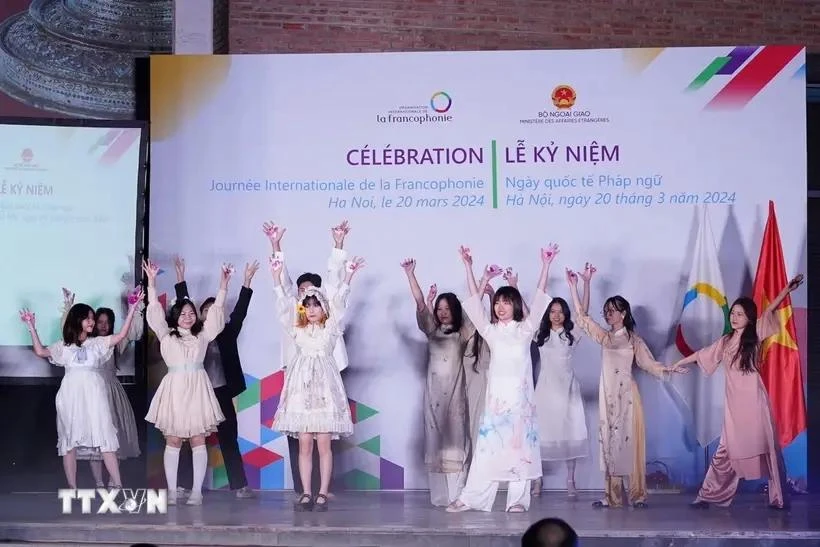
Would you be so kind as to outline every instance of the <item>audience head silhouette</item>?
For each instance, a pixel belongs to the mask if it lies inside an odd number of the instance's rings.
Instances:
[[[578,535],[570,525],[561,519],[555,518],[546,518],[536,522],[529,527],[522,537],[521,544],[522,547],[579,547]]]

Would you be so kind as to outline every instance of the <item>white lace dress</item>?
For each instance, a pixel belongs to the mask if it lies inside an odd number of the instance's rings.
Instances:
[[[337,340],[342,334],[341,324],[349,291],[348,284],[342,284],[335,293],[325,309],[328,318],[324,325],[309,325],[301,328],[295,324],[297,300],[285,293],[280,285],[275,288],[278,315],[287,335],[293,340],[296,352],[288,364],[282,393],[273,423],[273,429],[293,437],[306,433],[330,433],[334,439],[352,435],[353,427],[349,404],[338,366],[333,356]]]

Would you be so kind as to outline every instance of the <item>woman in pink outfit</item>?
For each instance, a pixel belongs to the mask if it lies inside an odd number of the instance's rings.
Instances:
[[[707,508],[711,505],[726,506],[731,504],[741,479],[752,480],[768,477],[769,507],[780,509],[787,507],[784,471],[769,399],[758,368],[765,352],[764,341],[779,331],[775,311],[787,295],[801,285],[804,277],[798,274],[789,283],[758,317],[757,306],[749,297],[738,298],[731,306],[730,321],[733,332],[723,336],[712,344],[677,362],[672,367],[674,371],[684,372],[686,366],[697,362],[703,372],[710,376],[723,362],[726,379],[726,393],[723,429],[720,442],[696,499],[691,505],[695,508]]]

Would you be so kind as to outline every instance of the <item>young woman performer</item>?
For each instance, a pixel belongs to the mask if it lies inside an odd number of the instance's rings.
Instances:
[[[409,280],[411,292],[416,303],[416,316],[418,327],[428,338],[428,353],[427,378],[424,395],[425,445],[425,463],[428,468],[431,503],[436,506],[447,506],[457,498],[464,483],[464,475],[469,464],[468,455],[470,445],[467,397],[463,358],[467,344],[473,337],[475,329],[463,315],[461,304],[453,293],[443,293],[437,296],[435,284],[431,287],[428,297],[432,302],[428,306],[415,275],[416,260],[409,258],[400,263]]]
[[[673,370],[689,372],[685,367],[696,362],[706,375],[711,375],[723,362],[726,378],[726,388],[724,422],[720,441],[697,497],[692,506],[696,508],[708,508],[710,504],[725,506],[731,505],[741,479],[752,480],[768,477],[769,506],[783,510],[788,504],[782,458],[768,396],[758,370],[765,350],[764,340],[778,332],[779,327],[775,311],[786,297],[803,283],[803,275],[797,275],[786,286],[758,317],[758,311],[754,301],[746,297],[739,298],[732,305],[730,313],[731,333],[723,336],[710,345],[673,364]]]
[[[102,368],[102,374],[107,387],[111,409],[118,437],[119,447],[117,454],[119,459],[137,458],[140,454],[139,438],[134,413],[129,399],[117,376],[118,362],[130,343],[141,339],[143,334],[143,305],[141,298],[137,303],[137,308],[126,337],[116,345]],[[112,334],[115,323],[115,315],[113,309],[102,307],[96,310],[94,336],[108,336]],[[102,459],[98,451],[77,450],[77,460],[88,460],[95,483],[98,488],[104,487]],[[62,323],[65,324],[68,312],[74,303],[74,293],[63,288],[64,303]],[[129,296],[129,306],[136,296],[133,291]],[[113,478],[109,477],[109,486],[113,486]]]
[[[570,498],[576,498],[575,475],[576,460],[588,456],[588,434],[583,402],[579,383],[574,373],[572,359],[582,334],[575,330],[568,303],[562,298],[556,297],[551,299],[546,312],[543,316],[535,339],[540,355],[540,370],[535,389],[535,398],[538,417],[541,461],[565,461],[567,468],[567,493]],[[590,281],[595,269],[588,262],[581,276],[584,280],[583,311],[589,312]],[[533,495],[540,496],[542,481],[538,478],[533,489]]]
[[[58,445],[58,454],[63,457],[63,465],[69,487],[76,490],[77,450],[94,450],[102,453],[102,458],[111,477],[112,487],[118,488],[122,486],[117,455],[119,443],[105,379],[101,373],[113,349],[126,338],[138,303],[142,296],[141,290],[135,294],[137,301],[130,305],[122,330],[115,335],[92,337],[95,324],[94,310],[86,304],[76,304],[70,309],[63,327],[63,340],[46,347],[42,345],[35,326],[35,315],[26,309],[20,312],[21,320],[26,324],[32,339],[34,352],[37,356],[48,359],[53,364],[65,367],[65,373],[56,397]]]
[[[550,265],[557,251],[557,246],[553,245],[541,251],[542,267],[530,316],[525,319],[521,295],[517,289],[507,286],[499,288],[495,293],[492,306],[492,319],[487,318],[481,304],[481,297],[488,280],[503,273],[498,266],[489,266],[477,285],[472,270],[472,259],[469,249],[461,248],[462,259],[465,265],[470,296],[462,305],[491,350],[486,401],[478,438],[466,485],[458,499],[447,508],[447,512],[459,512],[473,509],[485,511],[491,510],[500,482],[508,482],[506,510],[510,512],[524,512],[529,509],[531,480],[542,476],[533,389],[532,361],[530,352],[531,342],[537,326],[532,317],[540,318],[548,306],[545,290]]]
[[[602,368],[599,386],[599,439],[601,466],[605,476],[605,499],[593,503],[594,507],[622,507],[624,502],[624,477],[629,479],[628,501],[636,508],[647,508],[647,496],[645,476],[645,432],[644,415],[638,387],[632,375],[633,363],[662,380],[665,372],[672,372],[655,360],[645,342],[634,331],[635,323],[629,302],[620,295],[609,297],[603,305],[603,315],[610,329],[606,330],[588,316],[578,294],[576,273],[568,269],[566,275],[579,325],[591,339],[602,346]]]
[[[347,264],[345,279],[329,302],[323,290],[309,286],[298,299],[286,295],[281,284],[281,276],[284,265],[282,261],[272,257],[271,267],[280,321],[294,342],[296,353],[288,366],[280,402],[274,418],[273,429],[299,438],[299,470],[304,492],[294,506],[296,511],[326,511],[328,507],[328,492],[332,469],[331,440],[351,435],[353,426],[347,398],[338,367],[332,354],[337,340],[342,334],[342,323],[352,276],[364,266],[363,259],[355,258]],[[314,438],[317,442],[319,451],[321,486],[315,500],[312,495],[311,484]]]
[[[167,320],[157,294],[155,283],[159,268],[155,263],[143,261],[143,268],[148,281],[148,304],[146,312],[147,323],[159,341],[161,354],[168,370],[151,401],[146,420],[154,424],[162,433],[166,440],[164,463],[168,492],[168,504],[175,505],[177,501],[177,477],[181,444],[187,439],[191,443],[193,466],[193,485],[187,505],[202,505],[202,487],[207,469],[207,455],[205,440],[208,434],[217,431],[217,426],[225,419],[204,366],[208,346],[223,330],[225,323],[224,306],[228,283],[234,269],[231,265],[221,267],[221,281],[215,300],[208,310],[204,322],[198,318],[196,308],[190,300],[185,299],[175,302],[169,312]]]

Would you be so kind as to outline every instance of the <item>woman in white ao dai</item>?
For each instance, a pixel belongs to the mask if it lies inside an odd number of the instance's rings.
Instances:
[[[468,249],[461,248],[462,259],[466,267],[470,296],[462,305],[479,333],[489,345],[491,358],[488,373],[486,400],[478,437],[466,484],[458,499],[447,508],[448,513],[472,510],[491,511],[501,481],[508,483],[506,510],[510,512],[524,512],[529,509],[531,480],[542,476],[532,375],[531,342],[537,326],[531,318],[541,316],[547,308],[545,289],[549,267],[557,251],[556,245],[542,251],[542,267],[530,316],[525,318],[522,299],[518,290],[510,286],[501,287],[494,294],[491,320],[486,317],[480,300],[485,286],[491,278],[501,275],[502,271],[498,266],[488,266],[480,284],[476,283],[472,271],[472,258]]]
[[[576,498],[575,474],[576,460],[588,456],[589,452],[588,430],[580,386],[575,374],[572,361],[583,335],[582,329],[575,329],[568,303],[565,299],[558,297],[551,299],[546,312],[543,316],[535,340],[540,356],[540,370],[536,383],[535,391],[541,456],[542,461],[565,461],[567,466],[567,493],[570,498]],[[582,306],[588,311],[589,301],[589,283],[595,269],[588,263],[581,276],[584,280],[585,288]],[[533,495],[540,496],[542,482],[541,478],[534,483]]]

